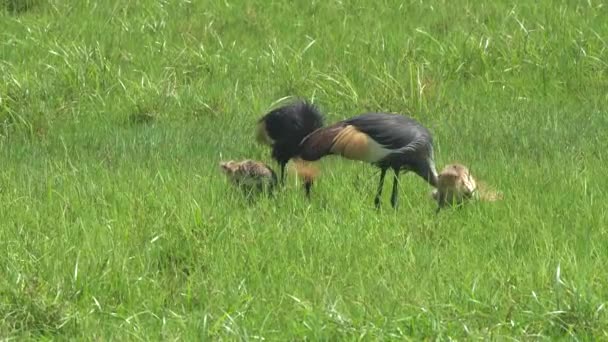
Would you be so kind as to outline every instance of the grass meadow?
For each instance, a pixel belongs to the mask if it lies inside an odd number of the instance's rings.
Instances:
[[[505,340],[608,340],[608,214],[605,200],[608,194],[608,7],[601,0],[509,1],[430,0],[193,1],[143,0],[119,1],[0,0],[0,339],[191,340]],[[328,124],[367,111],[390,111],[411,115],[434,133],[437,167],[457,160],[471,167],[473,174],[504,193],[502,202],[476,203],[435,215],[429,185],[411,173],[400,178],[400,207],[395,211],[389,205],[392,174],[385,183],[382,210],[375,211],[372,203],[380,172],[371,165],[330,157],[319,163],[322,171],[309,202],[293,173],[276,197],[249,203],[226,182],[218,167],[219,160],[254,158],[273,165],[269,149],[253,142],[254,122],[282,99],[293,95],[313,100],[325,114]]]

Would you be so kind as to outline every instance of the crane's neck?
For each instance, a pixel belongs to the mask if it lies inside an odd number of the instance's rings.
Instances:
[[[427,161],[428,168],[426,174],[424,178],[426,179],[429,184],[436,188],[437,188],[438,184],[438,173],[435,165],[434,160],[431,156]]]
[[[427,180],[433,187],[437,188],[438,184],[438,174],[435,163],[434,158],[434,149],[431,143],[430,147],[430,151],[429,155],[427,159],[428,171],[428,176]]]

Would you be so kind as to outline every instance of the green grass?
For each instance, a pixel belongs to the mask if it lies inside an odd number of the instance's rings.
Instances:
[[[608,213],[606,209],[608,145],[608,7],[600,1],[497,1],[480,3],[473,1],[109,1],[1,0],[0,15],[0,338],[12,339],[253,340],[529,339],[607,339]],[[219,174],[219,160],[252,158],[271,163],[268,149],[253,143],[253,125],[276,101],[289,95],[313,99],[332,122],[367,111],[392,111],[411,115],[427,125],[435,136],[438,168],[456,159],[471,167],[476,176],[504,192],[504,200],[494,203],[476,203],[435,216],[428,185],[414,175],[401,176],[401,207],[394,212],[388,202],[392,180],[387,182],[380,213],[372,209],[378,171],[369,165],[329,157],[321,163],[322,173],[309,203],[294,176],[276,198],[249,203]]]

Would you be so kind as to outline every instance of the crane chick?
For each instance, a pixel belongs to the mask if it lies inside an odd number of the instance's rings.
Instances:
[[[438,203],[438,211],[443,207],[447,205],[459,205],[470,200],[478,200],[492,202],[503,199],[502,193],[490,188],[485,182],[481,182],[475,179],[467,167],[458,163],[453,163],[445,166],[438,176],[437,188],[432,191],[432,196]]]
[[[446,166],[439,174],[437,178],[437,188],[432,192],[433,197],[438,203],[438,211],[443,207],[447,205],[457,205],[461,204],[475,196],[477,188],[476,182],[468,168],[461,164],[455,163]]]
[[[276,188],[278,181],[276,174],[272,168],[266,164],[261,162],[251,160],[235,161],[223,161],[220,164],[221,169],[231,182],[248,194],[264,192],[271,192]],[[318,169],[310,163],[307,163],[299,159],[295,159],[293,168],[297,177],[301,179],[308,198],[310,194],[310,189],[314,181],[318,174]]]
[[[251,160],[235,161],[232,160],[220,162],[221,169],[230,181],[247,194],[252,194],[264,192],[271,192],[275,187],[277,183],[277,177],[274,171],[267,165],[261,162]]]

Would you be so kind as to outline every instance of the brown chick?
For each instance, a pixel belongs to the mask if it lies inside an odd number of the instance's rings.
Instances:
[[[267,165],[261,162],[251,160],[235,161],[232,160],[220,162],[221,169],[230,181],[247,193],[257,193],[266,191],[269,192],[273,190],[277,183],[277,178],[275,172]]]
[[[447,205],[459,205],[472,199],[490,202],[501,200],[503,197],[502,193],[492,189],[484,182],[480,182],[473,177],[468,168],[461,164],[457,163],[453,163],[448,165],[439,173],[438,177],[437,188],[432,192],[432,196],[438,203],[438,211],[443,207]]]
[[[433,197],[438,203],[438,211],[443,207],[447,205],[458,205],[473,198],[476,194],[477,184],[474,178],[471,174],[468,168],[461,164],[456,163],[447,165],[439,174],[438,177],[437,187],[433,192]]]

